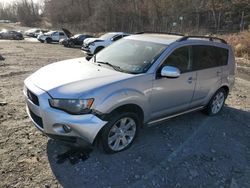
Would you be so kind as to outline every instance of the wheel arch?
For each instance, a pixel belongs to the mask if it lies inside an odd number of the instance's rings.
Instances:
[[[142,108],[138,105],[136,104],[131,103],[123,105],[117,107],[110,112],[110,113],[105,115],[104,119],[108,121],[108,119],[116,114],[124,112],[133,112],[137,114],[139,118],[140,122],[140,127],[142,127],[144,118],[144,112]],[[100,144],[99,141],[101,139],[99,139],[101,135],[101,133],[103,130],[105,126],[105,124],[99,131],[95,138],[93,143],[94,145],[98,145]]]
[[[224,85],[220,87],[216,92],[221,89],[224,89],[226,93],[226,99],[228,95],[230,90],[228,85]]]
[[[118,107],[114,109],[109,113],[111,116],[117,113],[128,112],[133,112],[137,114],[141,122],[143,122],[144,118],[144,112],[142,108],[139,105],[131,103],[129,104],[125,104]]]

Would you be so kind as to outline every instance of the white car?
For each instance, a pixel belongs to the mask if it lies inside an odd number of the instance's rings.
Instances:
[[[72,34],[67,30],[65,29],[62,30],[64,31],[51,31],[40,35],[39,34],[37,38],[40,42],[45,43],[58,42],[62,39],[63,39],[71,37]]]
[[[29,37],[33,37],[37,38],[39,34],[40,35],[41,35],[49,31],[45,29],[35,28],[34,28],[32,29],[27,30],[24,34]]]
[[[122,38],[130,35],[130,34],[122,32],[109,32],[111,33],[107,33],[98,38],[88,38],[84,40],[83,44],[81,49],[87,54],[89,55],[93,55],[97,53],[114,42]]]

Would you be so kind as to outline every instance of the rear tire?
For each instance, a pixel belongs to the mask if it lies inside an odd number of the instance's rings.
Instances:
[[[222,88],[218,90],[217,91],[213,96],[206,107],[204,111],[207,115],[213,116],[219,114],[217,113],[221,113],[220,112],[223,107],[224,106],[227,94],[225,90]]]
[[[103,150],[107,153],[116,153],[127,149],[131,146],[135,139],[138,133],[140,121],[138,116],[134,113],[130,112],[125,112],[120,114],[116,114],[111,117],[109,121],[104,127],[101,133],[100,139]]]
[[[52,39],[50,38],[46,38],[44,42],[47,43],[51,43],[52,41]]]

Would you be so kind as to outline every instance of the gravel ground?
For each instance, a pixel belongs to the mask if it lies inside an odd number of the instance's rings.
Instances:
[[[96,148],[74,149],[65,146],[42,135],[32,124],[26,116],[24,98],[22,92],[23,80],[34,71],[47,64],[61,60],[84,56],[80,49],[70,49],[54,44],[42,44],[29,39],[24,41],[0,41],[0,54],[6,59],[0,63],[0,187],[112,187],[210,187],[229,188],[250,187],[250,75],[249,67],[239,66],[239,73],[237,77],[235,86],[228,99],[225,107],[220,115],[213,117],[209,117],[199,112],[183,115],[152,127],[147,127],[141,130],[138,138],[130,149],[114,155],[106,155]]]

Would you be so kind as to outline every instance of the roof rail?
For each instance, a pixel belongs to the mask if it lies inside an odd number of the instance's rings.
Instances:
[[[204,39],[208,39],[209,41],[213,41],[217,40],[221,42],[222,43],[227,44],[227,42],[223,39],[217,37],[209,36],[183,36],[183,37],[177,40],[177,42],[180,42],[188,40],[190,38]]]
[[[147,31],[143,31],[141,32],[137,32],[134,34],[165,34],[172,35],[183,36],[184,38],[184,34],[172,32],[161,32]]]

